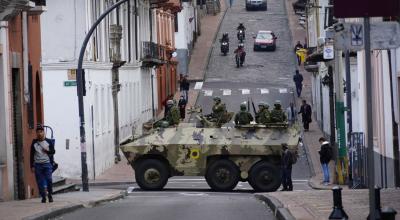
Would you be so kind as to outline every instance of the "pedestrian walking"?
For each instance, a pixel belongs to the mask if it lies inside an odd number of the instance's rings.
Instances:
[[[182,80],[180,85],[181,89],[181,93],[184,97],[186,101],[187,103],[188,101],[188,93],[190,86],[190,84],[188,80],[186,75],[185,75]]]
[[[301,95],[303,84],[302,85],[303,79],[302,73],[301,75],[299,71],[300,70],[296,70],[294,77],[293,75],[293,80],[295,84],[296,90],[298,97],[302,96]]]
[[[297,116],[296,118],[297,114],[296,107],[295,107],[293,102],[292,101],[289,105],[289,106],[286,110],[287,119],[289,124],[290,125],[294,124],[295,120],[296,122]]]
[[[179,110],[180,112],[180,116],[182,120],[185,118],[185,110],[187,103],[183,95],[182,96],[181,94],[180,99],[178,103]]]
[[[333,154],[333,151],[331,146],[329,142],[323,137],[322,136],[319,140],[319,142],[321,145],[321,147],[319,151],[320,157],[320,162],[322,167],[323,175],[323,180],[322,184],[327,185],[329,185],[330,181],[329,167],[329,163],[332,158]]]
[[[293,159],[293,154],[288,148],[287,144],[282,144],[282,187],[281,191],[293,191],[292,176],[291,178],[292,170],[292,166],[294,162]]]
[[[53,167],[51,163],[51,159],[54,155],[55,151],[53,142],[46,138],[43,125],[38,124],[36,130],[37,138],[33,140],[31,145],[30,160],[31,171],[35,173],[36,180],[41,198],[42,198],[41,202],[46,204],[46,191],[47,193],[48,201],[53,203],[52,192],[52,175]]]
[[[301,64],[301,57],[297,54],[298,50],[302,49],[304,48],[302,44],[301,45],[300,41],[297,41],[297,42],[294,48],[294,52],[296,55],[299,67]]]
[[[313,122],[312,121],[312,117],[311,116],[312,112],[311,107],[310,105],[306,103],[306,100],[303,100],[302,103],[302,105],[299,112],[297,113],[302,115],[302,119],[304,130],[304,131],[308,131],[309,129],[309,123]]]

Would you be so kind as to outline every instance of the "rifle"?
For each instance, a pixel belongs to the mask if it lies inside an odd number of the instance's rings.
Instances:
[[[255,105],[252,98],[251,99],[253,109],[255,116],[257,114],[256,110]]]
[[[247,104],[247,109],[249,113],[250,111],[250,97],[248,97]]]

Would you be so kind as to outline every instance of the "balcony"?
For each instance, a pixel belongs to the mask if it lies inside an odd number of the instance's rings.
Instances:
[[[181,11],[182,9],[181,0],[150,0],[150,4],[152,4],[152,8],[160,8],[166,11],[167,10],[171,10],[169,11],[173,14]]]
[[[142,42],[141,62],[142,62],[144,67],[151,67],[161,65],[165,63],[166,55],[166,51],[164,47],[160,45],[153,42],[149,42],[145,41],[147,42]]]
[[[35,3],[31,1],[27,0],[11,0],[7,1],[0,1],[0,20],[4,21],[8,21],[12,19],[15,16],[20,13],[20,11],[24,10],[28,10],[34,7],[35,7]]]

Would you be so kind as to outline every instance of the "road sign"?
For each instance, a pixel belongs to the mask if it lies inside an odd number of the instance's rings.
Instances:
[[[64,81],[64,87],[68,87],[77,86],[77,81]]]
[[[350,24],[351,38],[351,45],[354,46],[363,46],[363,25],[359,24],[352,24],[351,26]]]
[[[395,16],[400,15],[400,1],[398,0],[351,0],[352,1],[346,0],[333,0],[334,12],[334,16],[337,18],[346,18],[363,17],[367,16],[368,17],[380,17]]]
[[[371,28],[370,32],[371,36],[371,50],[392,49],[400,47],[400,24],[396,22],[375,22],[371,24]],[[365,43],[364,34],[364,27],[362,23],[343,23],[344,30],[335,33],[335,48],[339,50],[345,50],[347,49],[355,51],[364,50]]]
[[[327,60],[330,59],[334,59],[334,49],[333,45],[325,45],[323,51],[323,58]]]

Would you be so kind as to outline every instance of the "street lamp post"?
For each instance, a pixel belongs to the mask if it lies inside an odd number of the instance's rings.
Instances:
[[[121,46],[122,30],[122,26],[117,24],[112,24],[114,25],[110,25],[110,42],[111,50],[110,59],[113,64],[112,71],[112,96],[113,100],[114,122],[114,136],[115,158],[115,163],[121,160],[119,152],[120,135],[119,134],[119,125],[118,102],[118,92],[120,91],[119,74],[119,68],[126,62],[121,60]]]
[[[81,163],[82,175],[81,173],[83,191],[88,192],[89,190],[88,178],[87,161],[86,143],[85,124],[84,108],[83,95],[84,88],[83,81],[83,68],[82,70],[83,63],[83,59],[86,48],[91,36],[97,27],[104,18],[113,10],[122,4],[129,0],[121,0],[116,3],[109,8],[102,14],[100,16],[91,27],[84,39],[80,52],[78,61],[77,76],[77,89],[78,103],[80,123],[80,136],[81,158]]]

